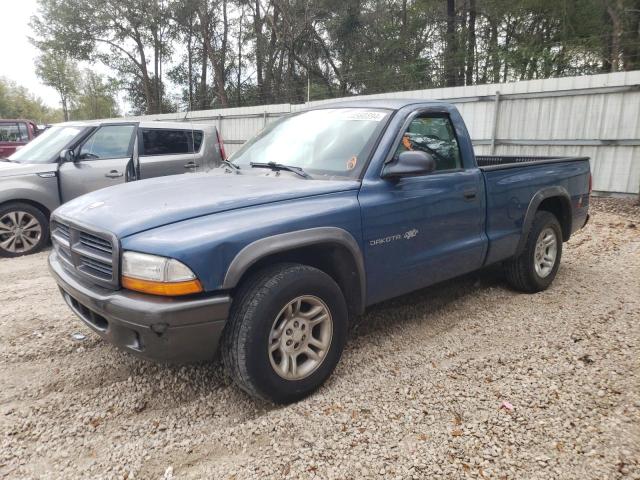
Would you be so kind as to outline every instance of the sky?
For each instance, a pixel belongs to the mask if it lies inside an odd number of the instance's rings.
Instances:
[[[42,84],[38,79],[35,73],[34,61],[38,55],[38,50],[29,42],[28,38],[32,33],[29,27],[29,18],[37,12],[37,0],[0,0],[0,10],[2,14],[0,21],[0,43],[3,47],[0,56],[0,75],[25,87],[51,107],[59,107],[59,99],[55,90]]]
[[[38,12],[37,0],[0,0],[0,43],[3,47],[0,54],[0,77],[4,77],[14,82],[18,85],[26,87],[31,93],[41,98],[46,105],[55,108],[61,108],[59,97],[55,90],[42,84],[35,73],[35,60],[39,54],[38,49],[31,44],[28,37],[34,35],[29,26],[30,18]],[[103,65],[95,65],[90,68],[105,76],[111,72]],[[124,99],[124,94],[119,94],[117,100],[121,111],[126,111],[128,105]],[[86,68],[88,64],[79,63],[80,68]]]

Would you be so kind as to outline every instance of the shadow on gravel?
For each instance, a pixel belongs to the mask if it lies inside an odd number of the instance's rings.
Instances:
[[[465,298],[474,296],[479,291],[494,287],[508,290],[509,288],[505,281],[501,266],[496,265],[450,280],[386,301],[368,308],[365,314],[358,317],[352,328],[350,339],[346,349],[354,348],[357,343],[360,347],[366,345],[366,338],[376,336],[383,330],[402,331],[404,322],[429,321],[429,316],[458,302]],[[451,326],[458,322],[461,318],[451,317]]]

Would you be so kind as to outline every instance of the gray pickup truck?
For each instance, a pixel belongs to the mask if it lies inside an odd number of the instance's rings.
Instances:
[[[92,121],[88,122],[70,122],[53,126],[0,163],[0,257],[13,257],[38,252],[49,240],[49,217],[51,212],[61,204],[86,193],[110,186],[141,179],[201,171],[207,171],[220,165],[225,156],[222,141],[214,125],[173,122]]]

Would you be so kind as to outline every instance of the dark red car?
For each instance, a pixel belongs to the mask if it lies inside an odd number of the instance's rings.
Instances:
[[[17,148],[26,144],[35,137],[39,133],[37,126],[33,121],[18,119],[0,119],[0,158],[6,158],[13,154]]]

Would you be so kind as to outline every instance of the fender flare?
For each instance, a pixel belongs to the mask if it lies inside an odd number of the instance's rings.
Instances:
[[[363,255],[358,243],[348,231],[337,227],[319,227],[279,234],[259,239],[245,246],[234,258],[227,268],[222,287],[224,289],[231,289],[237,286],[245,272],[259,260],[273,254],[280,253],[290,250],[308,246],[327,244],[339,245],[346,248],[351,253],[356,266],[360,288],[361,305],[359,310],[363,311],[366,297],[366,280]]]
[[[558,197],[563,203],[568,212],[568,222],[572,223],[572,213],[570,196],[567,190],[561,186],[552,186],[540,190],[534,194],[529,204],[523,221],[522,232],[516,251],[517,256],[524,250],[528,234],[530,230],[536,213],[541,203],[547,198]],[[568,240],[571,230],[571,224],[567,230],[568,234],[564,240]],[[561,222],[563,219],[557,219]],[[561,224],[564,234],[564,228]]]

